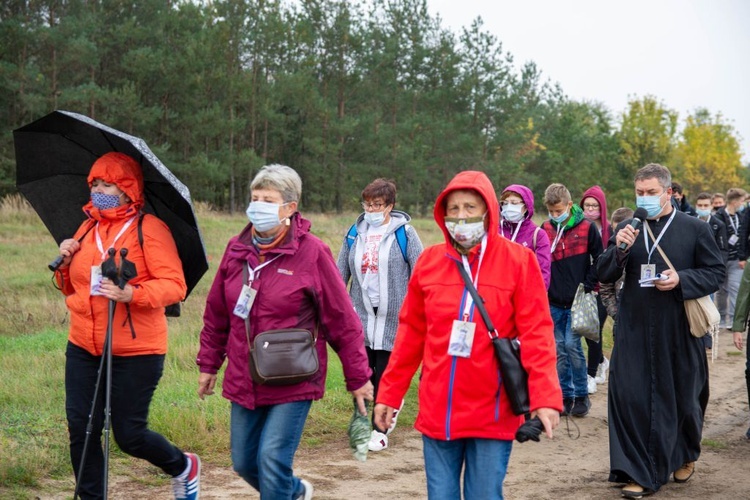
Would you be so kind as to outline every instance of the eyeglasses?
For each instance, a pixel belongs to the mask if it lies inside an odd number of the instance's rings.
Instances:
[[[600,207],[600,205],[596,204],[584,204],[583,207],[585,209],[599,209]]]
[[[379,202],[375,203],[372,203],[362,202],[361,205],[364,210],[372,210],[379,211],[388,205]]]
[[[515,205],[523,205],[524,203],[523,201],[515,200],[505,200],[500,203],[502,205],[500,206]]]

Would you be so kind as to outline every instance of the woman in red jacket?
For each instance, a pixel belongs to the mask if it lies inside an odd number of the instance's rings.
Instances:
[[[531,413],[541,420],[549,438],[559,421],[562,399],[556,368],[556,351],[544,280],[533,252],[499,236],[497,231],[499,207],[493,186],[484,173],[467,170],[455,176],[435,202],[434,215],[445,236],[445,242],[426,249],[415,267],[400,314],[396,342],[387,368],[381,380],[375,411],[377,425],[385,429],[408,389],[414,373],[422,365],[419,395],[419,411],[415,426],[423,435],[424,456],[429,498],[461,498],[460,474],[465,466],[463,492],[465,498],[501,499],[503,482],[514,436],[524,417],[514,416],[503,388],[499,369],[487,328],[473,304],[457,267],[460,263],[468,270],[500,336],[520,338],[522,362],[528,373]]]
[[[92,198],[82,209],[88,217],[72,238],[60,243],[60,254],[65,258],[56,276],[70,313],[70,326],[65,371],[66,409],[70,438],[70,454],[82,499],[103,498],[103,456],[101,442],[104,391],[100,391],[84,471],[79,471],[89,417],[108,324],[108,305],[110,300],[117,302],[112,328],[112,377],[111,410],[113,434],[121,450],[133,456],[147,460],[172,476],[175,499],[196,499],[199,493],[200,463],[197,455],[184,453],[160,435],[148,429],[148,415],[151,399],[161,377],[167,346],[167,321],[164,314],[164,307],[185,298],[186,286],[179,256],[169,228],[155,216],[146,216],[139,222],[144,201],[144,184],[140,165],[128,155],[111,151],[94,162],[88,177]],[[128,249],[127,259],[135,263],[137,276],[121,289],[113,282],[101,276],[101,266],[109,248]],[[143,242],[138,241],[138,223],[142,225]]]

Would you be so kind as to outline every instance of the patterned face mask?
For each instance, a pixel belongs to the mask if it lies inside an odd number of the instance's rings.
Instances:
[[[480,242],[487,232],[483,224],[486,213],[479,217],[467,218],[451,218],[447,217],[444,219],[445,227],[453,239],[460,245],[465,248],[471,248]]]
[[[121,197],[124,193],[117,195],[108,194],[100,193],[91,193],[91,199],[93,206],[100,210],[105,210],[118,207]]]

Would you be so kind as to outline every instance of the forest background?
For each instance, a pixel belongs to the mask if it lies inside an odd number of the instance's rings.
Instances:
[[[359,191],[376,176],[393,177],[399,186],[399,206],[419,216],[429,213],[437,193],[456,172],[470,168],[486,171],[498,190],[511,183],[523,183],[537,193],[537,204],[549,182],[563,181],[576,196],[592,184],[602,185],[612,207],[633,203],[632,176],[638,168],[653,161],[667,165],[692,198],[702,190],[717,191],[748,183],[748,167],[742,165],[739,135],[721,114],[698,108],[683,118],[658,96],[632,96],[625,110],[608,110],[602,103],[571,100],[559,85],[549,81],[532,61],[518,67],[497,36],[488,32],[479,18],[458,33],[443,27],[440,18],[429,15],[425,0],[373,0],[362,2],[339,0],[203,0],[31,0],[0,3],[0,197],[14,192],[15,164],[11,131],[56,109],[78,112],[146,140],[160,159],[190,188],[193,198],[231,212],[245,209],[249,181],[264,164],[281,163],[294,167],[304,180],[303,210],[342,212],[356,208]]]

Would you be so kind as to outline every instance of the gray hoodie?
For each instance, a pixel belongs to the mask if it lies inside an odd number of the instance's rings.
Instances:
[[[417,260],[423,250],[423,246],[414,228],[408,224],[412,218],[403,211],[392,210],[388,227],[379,247],[379,269],[378,276],[380,287],[380,303],[376,315],[367,293],[362,286],[364,276],[360,271],[368,227],[368,223],[364,221],[364,213],[359,216],[356,222],[357,236],[350,249],[345,238],[338,256],[337,266],[346,286],[351,281],[349,294],[365,329],[365,345],[374,350],[392,351],[398,324],[398,315],[407,290],[407,284]],[[405,226],[407,241],[407,263],[404,259],[396,239],[395,232],[399,226]]]

